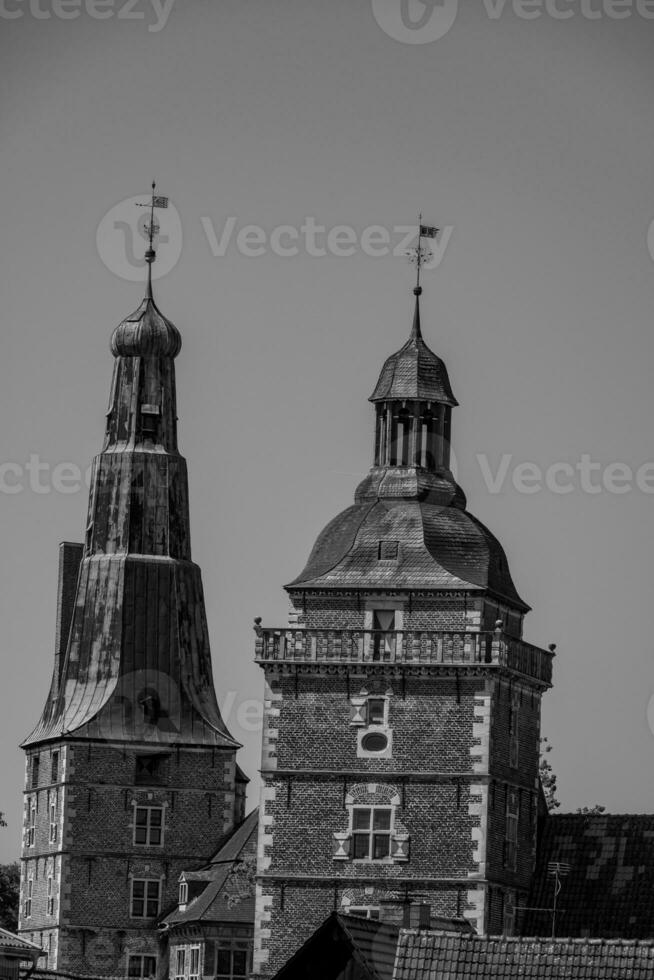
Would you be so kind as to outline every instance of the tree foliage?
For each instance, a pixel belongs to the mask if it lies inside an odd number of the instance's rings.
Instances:
[[[547,756],[553,749],[546,736],[540,739],[540,756],[539,769],[540,779],[549,813],[560,807],[560,803],[557,797],[557,778],[547,757]]]
[[[13,932],[17,929],[18,921],[20,874],[20,867],[18,862],[0,865],[0,926]]]

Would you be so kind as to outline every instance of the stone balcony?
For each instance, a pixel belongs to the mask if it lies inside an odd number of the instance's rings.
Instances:
[[[501,668],[524,675],[547,687],[551,686],[555,645],[545,650],[499,631],[443,631],[403,630],[381,631],[360,629],[264,628],[255,620],[256,641],[255,660],[263,665],[273,662],[282,664],[367,664],[382,663],[409,666],[439,666],[474,667],[487,666]]]

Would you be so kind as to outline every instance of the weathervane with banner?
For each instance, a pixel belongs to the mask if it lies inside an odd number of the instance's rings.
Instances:
[[[430,248],[422,246],[422,238],[437,239],[440,230],[434,226],[424,225],[422,222],[422,214],[419,214],[418,235],[418,240],[417,245],[407,251],[410,262],[416,267],[416,290],[420,290],[420,277],[421,269],[426,261],[432,258],[433,254]]]
[[[145,260],[148,264],[148,294],[151,298],[152,282],[151,272],[152,264],[156,258],[156,253],[153,246],[154,238],[159,232],[160,228],[159,224],[156,220],[154,214],[155,208],[163,209],[168,208],[169,198],[164,196],[159,196],[155,195],[156,183],[153,179],[152,186],[152,194],[150,202],[137,203],[137,206],[150,208],[150,219],[148,224],[145,229],[148,236],[148,248],[145,254]]]

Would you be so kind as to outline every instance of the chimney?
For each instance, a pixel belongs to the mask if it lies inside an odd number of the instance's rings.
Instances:
[[[431,907],[424,902],[416,902],[414,901],[404,908],[404,927],[415,929],[429,929],[431,926]]]

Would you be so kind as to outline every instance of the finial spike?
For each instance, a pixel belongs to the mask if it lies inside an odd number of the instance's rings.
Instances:
[[[151,300],[153,299],[152,286],[152,265],[156,258],[156,252],[154,248],[154,237],[160,227],[155,223],[154,212],[155,207],[160,208],[168,208],[168,197],[156,196],[156,182],[154,179],[151,184],[152,192],[150,203],[139,203],[137,206],[150,208],[150,218],[149,225],[147,229],[148,237],[148,247],[145,253],[145,260],[148,267],[146,293],[146,298]]]

